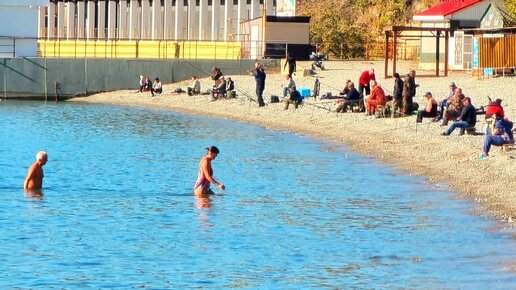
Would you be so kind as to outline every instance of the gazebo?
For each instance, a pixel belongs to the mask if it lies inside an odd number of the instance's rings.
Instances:
[[[393,26],[388,28],[384,29],[385,35],[385,58],[384,77],[388,78],[393,76],[388,74],[389,58],[389,39],[391,36],[393,40],[392,55],[392,73],[396,72],[397,44],[398,38],[431,37],[435,37],[436,46],[435,57],[435,75],[417,75],[420,76],[440,76],[440,38],[444,36],[444,51],[445,55],[448,55],[448,39],[450,29],[442,27],[442,28],[403,26]],[[447,76],[448,72],[448,64],[445,57],[444,64],[444,76]],[[415,32],[417,35],[410,34],[406,34],[403,32]],[[426,34],[422,34],[421,32],[427,32]]]

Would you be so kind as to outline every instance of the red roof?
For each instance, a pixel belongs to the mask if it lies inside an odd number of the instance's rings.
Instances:
[[[433,6],[414,15],[419,16],[445,16],[456,12],[468,7],[472,5],[484,1],[482,0],[462,0],[456,1],[452,0],[450,1],[442,2],[435,6]]]

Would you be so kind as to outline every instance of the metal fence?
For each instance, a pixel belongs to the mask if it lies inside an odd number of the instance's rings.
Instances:
[[[16,39],[14,38],[0,37],[0,57],[15,57],[16,51]]]
[[[284,58],[287,52],[296,51],[304,54],[296,56],[300,59],[307,58],[310,52],[306,47],[311,45],[293,45],[278,41],[266,43],[259,41],[251,41],[249,35],[233,35],[234,41],[163,40],[98,39],[61,39],[33,38],[38,42],[37,56],[52,58],[136,58],[163,59],[183,58],[190,59],[247,59]],[[351,47],[342,44],[336,46],[330,43],[322,43],[312,46],[319,48],[332,59],[356,59],[375,60],[384,59],[385,51],[385,43],[381,41],[371,41],[364,45],[358,44]],[[396,54],[397,60],[415,60],[419,58],[420,50],[420,42],[413,40],[398,42]],[[0,55],[7,57],[15,57],[16,37],[2,42],[4,38],[0,37]],[[390,45],[389,60],[393,57],[392,45]],[[349,51],[359,52],[353,54]]]
[[[336,45],[332,43],[319,43],[314,47],[321,48],[322,52],[326,54],[331,58],[345,60],[353,59],[376,60],[383,60],[385,57],[385,41],[371,41],[364,44],[358,43],[351,46],[348,44],[342,44]],[[398,40],[397,46],[396,57],[399,60],[415,60],[419,59],[420,51],[420,40],[416,39],[408,39],[404,40]],[[393,47],[392,42],[389,45],[389,49],[388,56],[391,60],[393,56]]]
[[[38,56],[42,57],[59,58],[133,58],[166,59],[182,58],[193,59],[260,59],[265,57],[265,50],[261,42],[243,41],[245,42],[235,41],[228,42],[220,41],[177,41],[173,40],[167,41],[137,40],[91,40],[83,39],[79,40],[51,39],[40,39],[38,42]]]

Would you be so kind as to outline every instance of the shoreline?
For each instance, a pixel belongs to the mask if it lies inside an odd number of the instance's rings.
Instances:
[[[332,101],[321,104],[322,109],[310,104],[311,100],[295,111],[292,105],[287,112],[283,110],[284,103],[269,104],[262,108],[241,95],[246,94],[254,98],[254,79],[247,75],[231,76],[238,91],[238,99],[210,101],[208,96],[188,96],[184,94],[169,94],[177,87],[186,88],[190,81],[164,85],[164,94],[154,97],[148,93],[135,93],[137,89],[103,93],[67,100],[74,102],[102,103],[134,106],[173,111],[196,115],[228,119],[301,134],[345,144],[350,150],[373,157],[383,163],[407,173],[426,177],[429,184],[446,183],[449,190],[460,193],[462,197],[475,201],[479,209],[502,221],[511,222],[516,221],[516,151],[502,152],[500,147],[492,146],[490,157],[484,160],[478,159],[485,135],[470,135],[458,136],[458,129],[448,138],[439,135],[445,129],[425,118],[422,124],[415,125],[415,116],[400,118],[376,118],[360,113],[339,113],[329,112],[324,108],[336,108]],[[516,96],[511,90],[510,82],[516,84],[516,78],[496,78],[479,80],[469,75],[453,73],[445,78],[415,78],[419,86],[414,101],[421,104],[425,91],[431,91],[438,102],[447,92],[448,84],[453,81],[471,98],[475,106],[485,105],[488,95],[502,98],[506,115],[512,119],[516,114]],[[331,91],[334,95],[347,79],[357,82],[360,71],[374,67],[379,76],[383,62],[358,62],[337,61],[324,63],[328,70],[317,73],[321,83],[321,94]],[[271,94],[279,95],[285,78],[280,74],[267,74],[264,99],[269,100]],[[313,87],[314,77],[294,77],[298,87]],[[392,79],[385,80],[377,75],[378,82],[388,93],[392,90]],[[211,87],[212,81],[208,79],[201,79],[202,90]],[[478,115],[477,132],[483,132],[483,117]],[[401,63],[406,66],[399,74],[407,73],[411,65]],[[301,66],[308,67],[310,62],[297,62]]]

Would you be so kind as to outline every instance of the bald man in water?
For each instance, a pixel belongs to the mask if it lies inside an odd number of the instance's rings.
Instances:
[[[39,190],[42,188],[42,184],[44,175],[43,170],[43,166],[47,163],[48,157],[47,153],[43,151],[39,151],[36,156],[36,161],[29,167],[27,175],[24,182],[24,186],[23,186],[25,190]]]

